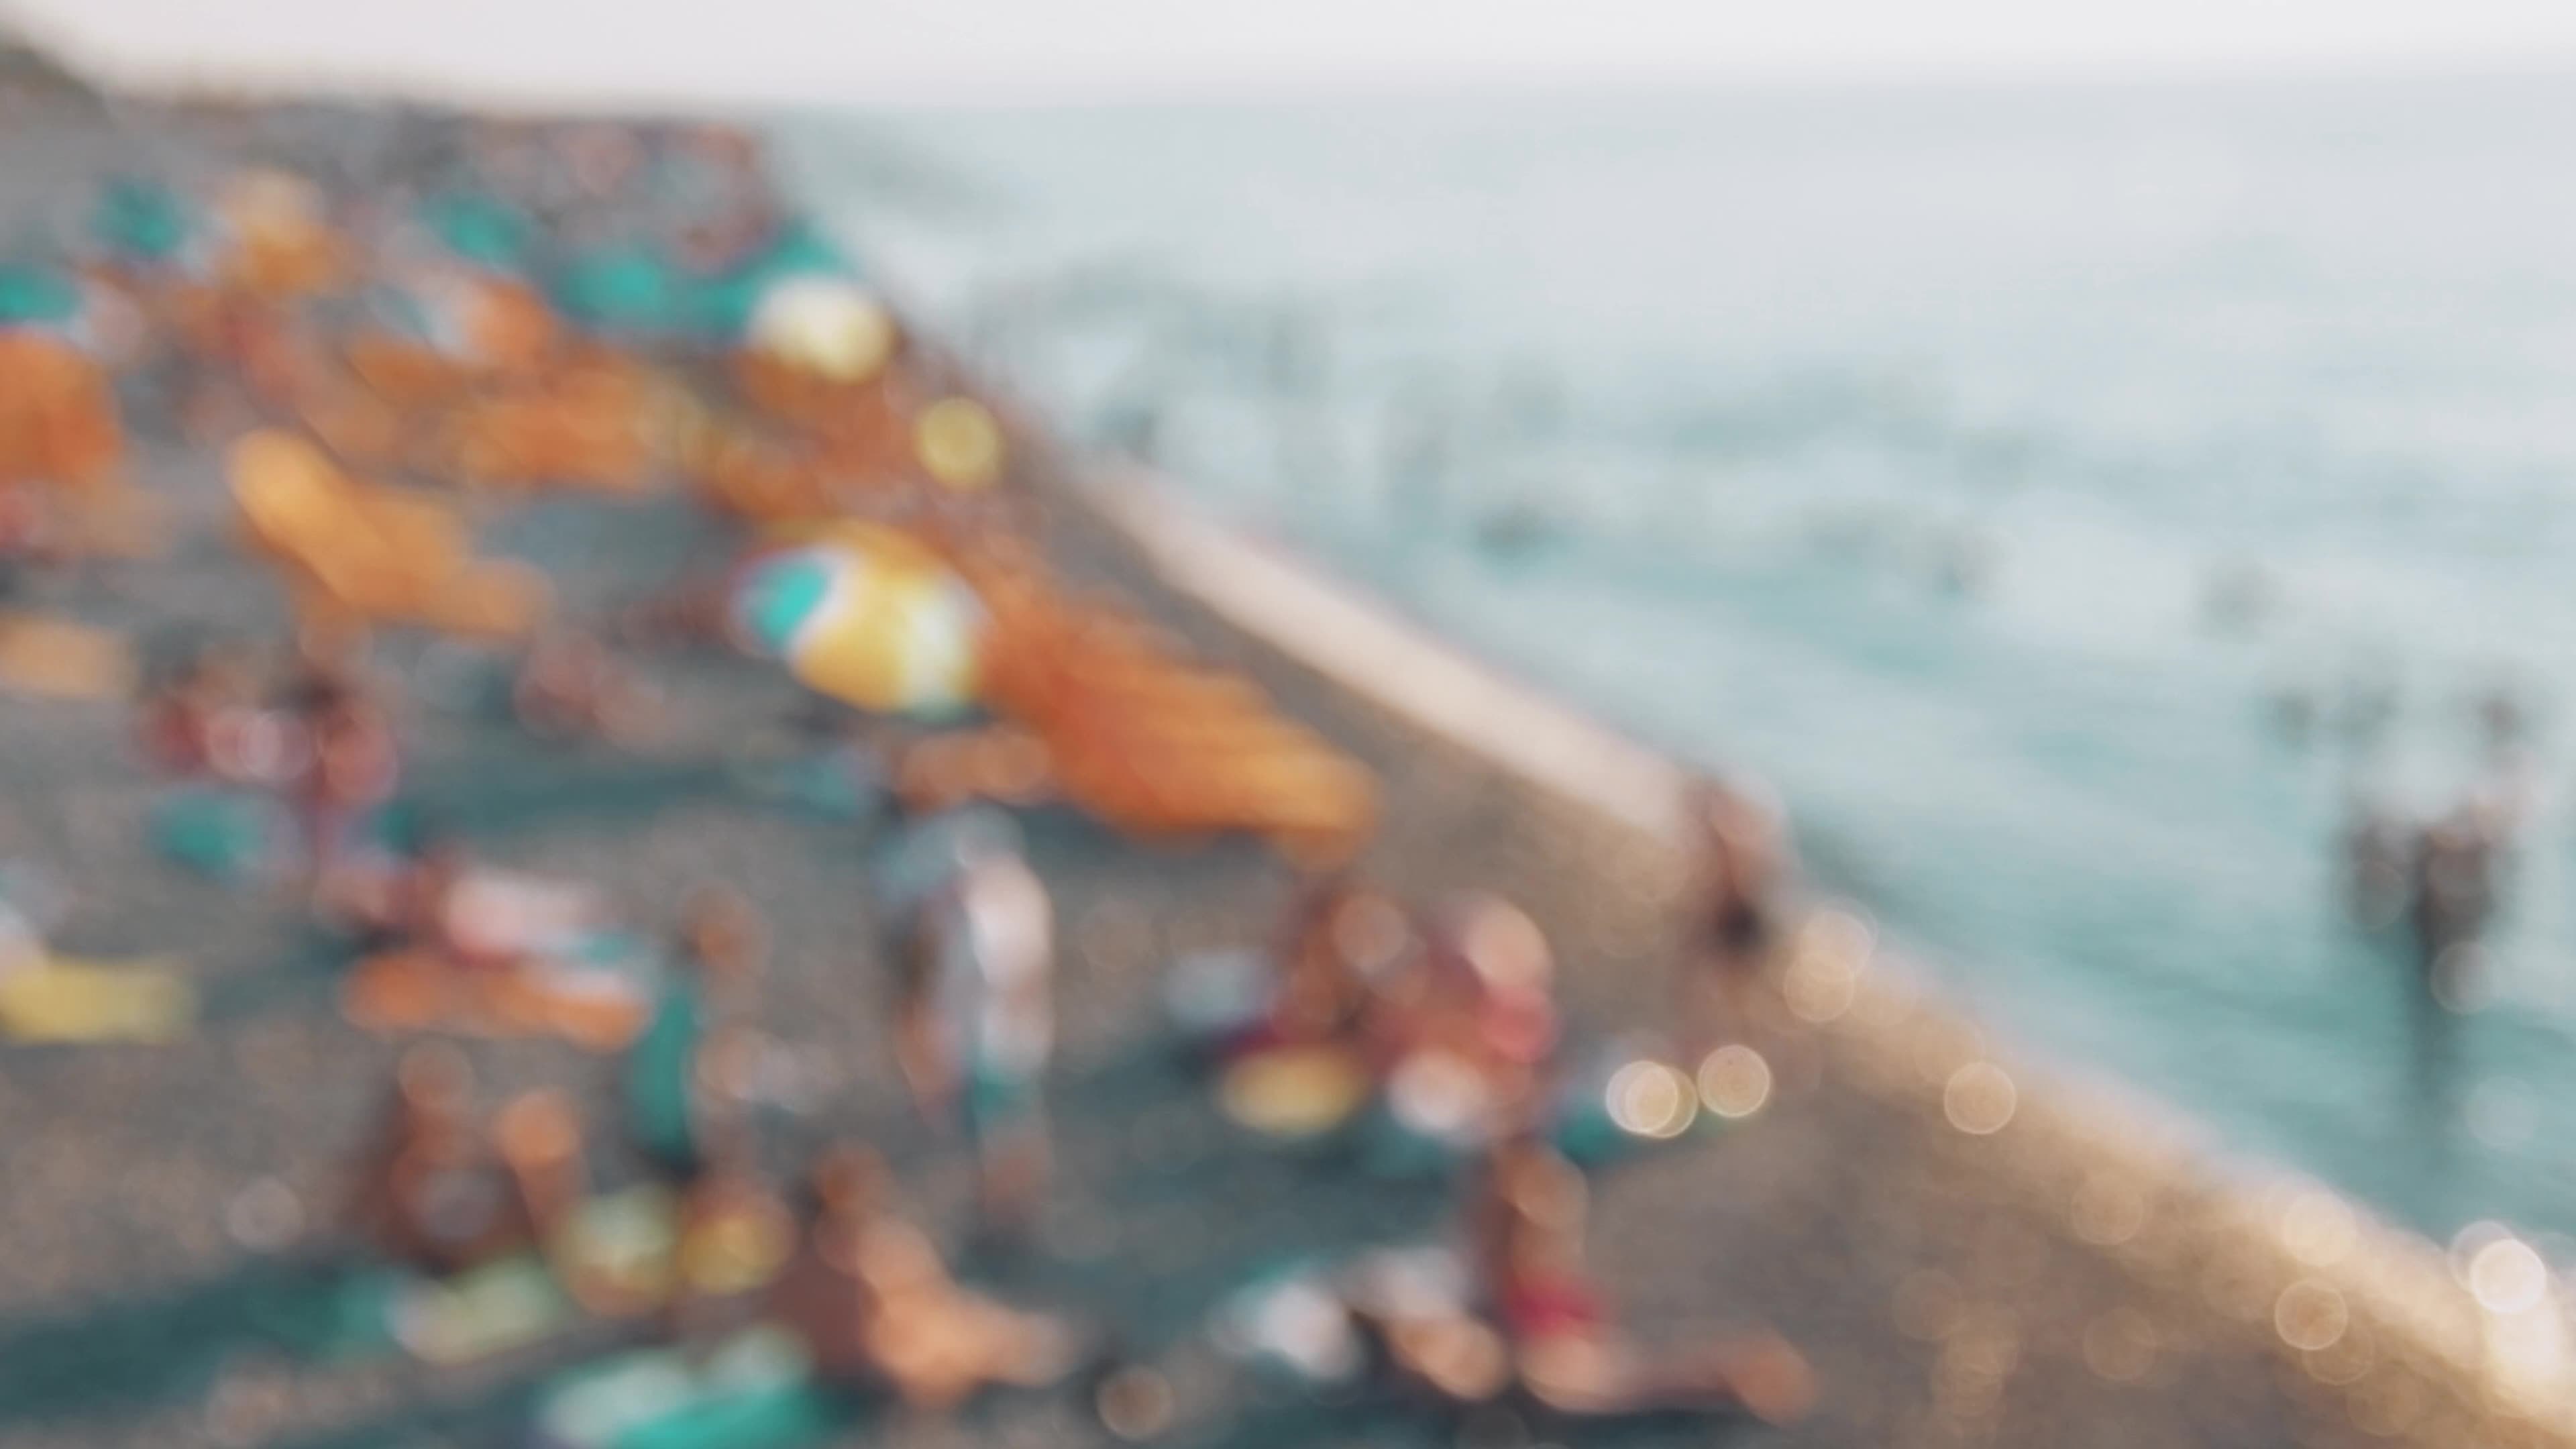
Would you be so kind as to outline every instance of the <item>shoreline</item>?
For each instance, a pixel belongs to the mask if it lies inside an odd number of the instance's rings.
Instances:
[[[2276,1169],[2238,1174],[2191,1135],[2065,1082],[2007,1063],[2002,1120],[1979,1132],[1996,1110],[1992,1080],[1960,1073],[1988,1060],[1982,1033],[1887,970],[1833,970],[1811,982],[1820,1063],[1723,1144],[1645,1166],[1605,1191],[1607,1273],[1650,1322],[1750,1309],[1819,1341],[1843,1409],[1784,1443],[2104,1443],[2133,1414],[2140,1442],[2576,1443],[2576,1408],[2551,1423],[2508,1421],[2514,1362],[2434,1247]],[[1347,586],[1202,518],[1170,491],[1086,469],[1026,423],[1019,481],[1060,514],[1047,542],[1069,573],[1138,595],[1213,658],[1242,661],[1290,710],[1364,752],[1389,784],[1391,822],[1372,861],[1409,892],[1485,884],[1527,900],[1584,976],[1567,987],[1587,1022],[1624,1030],[1652,1021],[1669,933],[1669,792],[1679,768],[1475,661]],[[165,1166],[209,1194],[253,1178],[322,1191],[366,1101],[310,1099],[377,1083],[388,1052],[304,1004],[151,1056],[0,1052],[0,1105],[42,1103],[23,1160],[41,1169],[0,1190],[0,1224],[79,1235],[67,1214]],[[684,808],[673,830],[579,822],[533,831],[511,854],[610,882],[626,899],[651,901],[710,859],[763,882],[795,962],[772,1022],[824,1023],[853,1062],[830,1102],[869,1124],[884,1072],[865,1061],[874,1002],[832,971],[849,930],[811,836],[774,821]],[[1138,1048],[1130,1018],[1163,954],[1265,928],[1275,874],[1235,850],[1174,857],[1073,830],[1050,861],[1083,945],[1066,1035],[1078,1068],[1114,1075]],[[28,1284],[0,1281],[0,1344],[61,1318],[66,1301],[241,1270],[190,1190],[165,1203],[157,1190],[127,1208],[135,1231],[169,1240],[121,1264],[116,1232]],[[177,1111],[272,1050],[313,1067],[257,1120],[189,1145],[184,1119],[127,1125],[119,1102]],[[380,1410],[396,1426],[423,1411],[421,1382],[290,1372],[288,1428],[330,1436]],[[12,724],[31,761],[101,766],[121,744],[80,709],[27,713]],[[128,840],[80,862],[143,887],[147,928],[226,908],[203,892],[163,891]],[[1337,1222],[1375,1207],[1214,1143],[1206,1170],[1297,1194]],[[701,723],[739,717],[745,671],[705,666],[672,682]],[[515,1046],[479,1052],[500,1081],[541,1081],[574,1069],[560,1052]],[[1069,1121],[1071,1146],[1131,1173],[1149,1164],[1113,1124]],[[204,494],[205,459],[163,446],[149,460],[162,488]],[[248,615],[235,581],[138,582],[165,613],[207,589]],[[209,944],[223,971],[249,969],[277,940],[245,929]],[[121,1426],[153,1444],[226,1436],[142,1413]],[[431,1383],[429,1408],[488,1389],[501,1367]],[[925,1146],[925,1201],[953,1202],[963,1182]],[[1149,1106],[1208,1137],[1203,1102]],[[2284,1344],[2284,1321],[2313,1341],[2318,1314],[2343,1317],[2318,1348]],[[85,1151],[62,1195],[33,1181]],[[1100,1168],[1088,1211],[1113,1214],[1110,1168]],[[1202,1255],[1222,1259],[1261,1242],[1250,1229]],[[1140,1243],[1118,1265],[1152,1274],[1158,1255]],[[76,1421],[62,1442],[107,1442]],[[78,812],[67,792],[42,808]]]
[[[2063,1192],[2069,1175],[2106,1171],[2149,1181],[2270,1254],[2268,1301],[2309,1283],[2329,1287],[2352,1314],[2398,1341],[2416,1361],[2462,1376],[2478,1404],[2510,1406],[2550,1442],[2576,1443],[2576,1393],[2557,1376],[2576,1363],[2556,1335],[2486,1312],[2440,1245],[2331,1186],[2273,1161],[2227,1151],[2204,1125],[2121,1083],[2014,1065],[2016,1106],[2009,1127],[2041,1136],[2023,1175],[2026,1190]],[[1482,662],[1293,553],[1230,532],[1147,472],[1073,465],[1073,493],[1146,555],[1167,583],[1253,637],[1428,732],[1665,849],[1681,839],[1677,792],[1689,769],[1585,716],[1578,707]],[[1984,1030],[1958,1014],[1902,963],[1882,954],[1877,969],[1854,979],[1850,1006],[1824,1025],[1865,1053],[1892,1061],[1917,1058],[1879,1084],[1893,1099],[1933,1105],[1960,1071],[1983,1062],[2018,1062],[2017,1051],[1986,1052]]]

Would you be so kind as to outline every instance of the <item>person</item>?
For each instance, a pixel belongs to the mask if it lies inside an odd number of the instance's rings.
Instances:
[[[1046,889],[1012,843],[992,830],[962,829],[950,841],[950,865],[913,914],[900,991],[897,1053],[907,1081],[924,1112],[961,1119],[974,1142],[987,1221],[998,1227],[1024,1226],[1045,1186],[1050,1159],[1040,1080],[1053,1050],[1053,911]]]
[[[2356,794],[2350,805],[2344,845],[2348,869],[2348,905],[2357,923],[2376,931],[2394,925],[2407,909],[2411,898],[2414,843],[2404,822],[2380,801]]]
[[[1651,1351],[1618,1328],[1585,1263],[1588,1190],[1580,1172],[1535,1132],[1520,1129],[1496,1141],[1468,1192],[1468,1253],[1483,1308],[1507,1347],[1515,1378],[1533,1400],[1571,1416],[1610,1416],[1667,1410],[1743,1409],[1768,1422],[1786,1423],[1803,1416],[1814,1400],[1813,1372],[1797,1350],[1770,1333],[1717,1341],[1676,1352]]]
[[[728,581],[722,577],[688,577],[624,607],[614,626],[615,637],[625,644],[656,648],[700,647],[719,643],[727,639],[729,614]]]
[[[230,784],[267,785],[290,765],[291,744],[278,715],[260,705],[256,667],[241,649],[220,640],[189,646],[164,674],[146,681],[139,706],[144,749],[163,770],[180,776],[209,776]]]
[[[1371,1363],[1396,1382],[1451,1407],[1496,1402],[1515,1392],[1561,1418],[1596,1421],[1640,1414],[1744,1411],[1779,1425],[1802,1418],[1816,1398],[1813,1370],[1795,1348],[1768,1332],[1725,1337],[1669,1350],[1649,1347],[1621,1328],[1585,1261],[1588,1191],[1581,1173],[1536,1132],[1535,1102],[1514,1103],[1515,1124],[1492,1142],[1462,1186],[1459,1231],[1452,1245],[1372,1251],[1325,1275],[1254,1287],[1225,1317],[1237,1349],[1283,1360],[1315,1382],[1334,1382]]]
[[[695,1162],[682,1183],[674,1222],[672,1271],[661,1315],[667,1336],[684,1343],[709,1341],[724,1329],[738,1327],[755,1290],[764,1286],[795,1249],[796,1230],[792,1215],[757,1172],[752,1135],[741,1120],[703,1133]]]
[[[1517,1099],[1554,1055],[1561,1029],[1553,995],[1554,959],[1544,933],[1528,915],[1508,900],[1479,890],[1454,897],[1432,918],[1421,966],[1406,979],[1390,982],[1373,1009],[1370,1033],[1382,1064],[1391,1068],[1412,1055],[1435,1052],[1455,1057],[1483,1074],[1495,1102]]]
[[[55,519],[46,497],[36,485],[22,480],[0,482],[0,606],[13,608],[23,603],[36,573],[56,560],[60,552]]]
[[[1345,870],[1334,870],[1315,877],[1291,908],[1284,941],[1275,958],[1279,975],[1268,1010],[1247,1039],[1238,1039],[1234,1047],[1328,1043],[1353,1039],[1363,1031],[1374,1002],[1377,982],[1394,970],[1411,938],[1411,928],[1401,907]]]
[[[2419,829],[2412,855],[2410,922],[2426,987],[2445,1001],[2461,1000],[2473,983],[2466,978],[2475,963],[2469,951],[2483,933],[2496,907],[2495,871],[2501,846],[2492,817],[2472,798]]]
[[[380,876],[375,890],[347,894],[355,906],[351,913],[383,946],[407,946],[459,970],[505,970],[516,964],[516,957],[480,926],[467,886],[476,869],[469,847],[460,837],[434,830],[424,834],[408,857]]]
[[[1788,863],[1773,813],[1734,789],[1710,780],[1693,790],[1690,803],[1697,841],[1698,873],[1687,951],[1689,959],[1683,1018],[1709,1047],[1747,1041],[1757,1030],[1759,1000],[1782,929],[1780,920]]]
[[[650,690],[624,673],[599,639],[585,632],[566,630],[543,636],[529,648],[511,682],[511,705],[514,715],[529,732],[543,736],[587,738],[619,743],[631,742],[651,730],[657,720],[657,703]]]
[[[1484,1146],[1502,1128],[1513,1105],[1549,1094],[1562,1027],[1553,995],[1554,957],[1543,932],[1519,907],[1489,893],[1471,892],[1451,900],[1432,919],[1421,961],[1372,993],[1363,1039],[1370,1066],[1382,1089],[1382,1129],[1370,1149],[1377,1163],[1392,1170],[1423,1161],[1426,1147],[1434,1159]]]
[[[1314,1048],[1363,1055],[1382,986],[1401,979],[1416,941],[1407,910],[1345,867],[1332,867],[1308,875],[1291,896],[1271,946],[1223,949],[1186,954],[1173,962],[1164,982],[1165,1006],[1187,1045],[1223,1066],[1271,1052]]]
[[[307,650],[300,673],[290,689],[286,707],[305,737],[302,766],[290,788],[304,829],[308,862],[317,882],[326,883],[358,854],[371,816],[392,800],[401,779],[401,749],[390,718],[353,656]]]
[[[749,1039],[747,1025],[765,952],[766,928],[756,908],[737,889],[707,885],[691,896],[680,938],[681,967],[667,977],[652,1020],[629,1053],[625,1080],[630,1133],[646,1158],[678,1178],[698,1172],[708,1143],[738,1135]]]
[[[1072,1329],[1056,1319],[1007,1307],[956,1285],[928,1237],[888,1209],[885,1165],[873,1152],[846,1143],[824,1154],[810,1176],[811,1220],[802,1245],[772,1294],[775,1315],[804,1340],[822,1376],[854,1389],[890,1391],[914,1409],[949,1410],[990,1385],[1045,1387],[1077,1368],[1080,1344]]]
[[[560,1095],[540,1093],[517,1099],[499,1115],[489,1138],[476,1127],[471,1114],[472,1074],[462,1054],[442,1043],[411,1049],[398,1066],[393,1099],[358,1178],[349,1213],[352,1224],[383,1256],[440,1277],[549,1240],[586,1193],[578,1118]]]

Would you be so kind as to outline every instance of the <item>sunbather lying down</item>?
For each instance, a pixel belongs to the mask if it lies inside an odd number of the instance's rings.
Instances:
[[[651,1014],[653,953],[649,942],[611,928],[602,904],[584,888],[478,865],[452,842],[441,842],[369,876],[345,877],[334,908],[388,944],[362,961],[343,986],[342,1007],[353,1023],[379,1030],[458,1029],[493,1035],[556,1035],[594,1052],[623,1049],[639,1034]]]
[[[1372,1366],[1390,1382],[1460,1406],[1517,1394],[1547,1410],[1574,1418],[1607,1418],[1669,1412],[1744,1412],[1774,1424],[1801,1418],[1814,1399],[1813,1372],[1798,1351],[1769,1332],[1714,1338],[1672,1351],[1655,1351],[1618,1327],[1582,1260],[1585,1189],[1579,1172],[1539,1139],[1521,1134],[1496,1147],[1470,1193],[1466,1249],[1432,1248],[1373,1252],[1336,1271],[1269,1284],[1240,1297],[1221,1324],[1221,1339],[1244,1356],[1278,1360],[1311,1380],[1345,1380]]]

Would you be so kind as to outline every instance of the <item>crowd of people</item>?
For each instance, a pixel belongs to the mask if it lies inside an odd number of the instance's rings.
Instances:
[[[162,417],[231,449],[244,541],[285,587],[292,627],[271,647],[200,638],[145,671],[137,713],[143,752],[174,784],[164,849],[212,874],[280,883],[351,957],[340,1001],[356,1025],[411,1037],[344,1213],[359,1251],[437,1283],[532,1256],[584,1311],[656,1318],[675,1342],[704,1343],[760,1320],[790,1331],[820,1381],[942,1410],[991,1387],[1052,1385],[1102,1362],[1113,1334],[960,1284],[932,1231],[903,1217],[885,1159],[836,1133],[791,1195],[769,1180],[757,1014],[768,932],[743,894],[718,884],[694,893],[666,941],[622,924],[596,891],[491,865],[406,769],[404,697],[369,647],[390,627],[478,636],[507,654],[505,708],[531,734],[616,748],[662,727],[648,653],[730,641],[871,721],[826,743],[884,803],[888,842],[873,893],[896,1065],[918,1111],[971,1146],[981,1235],[1025,1239],[1053,1194],[1046,1095],[1054,1040],[1056,908],[1010,812],[1058,801],[1140,836],[1247,832],[1272,842],[1302,880],[1274,944],[1252,949],[1232,1007],[1187,1018],[1187,1040],[1223,1094],[1274,1098],[1265,1117],[1332,1127],[1365,1103],[1459,1182],[1455,1292],[1427,1297],[1340,1285],[1387,1384],[1465,1407],[1511,1395],[1568,1417],[1711,1408],[1794,1418],[1815,1393],[1804,1359],[1768,1334],[1667,1352],[1624,1330],[1584,1262],[1586,1180],[1564,1146],[1571,1074],[1551,943],[1517,905],[1477,892],[1417,907],[1380,888],[1357,863],[1375,820],[1367,772],[1240,676],[1197,664],[1161,630],[1052,578],[1034,508],[1006,482],[1000,426],[899,329],[858,273],[767,186],[752,139],[728,128],[484,126],[454,135],[445,179],[404,196],[258,167],[202,195],[157,177],[117,181],[56,254],[30,257],[0,285],[0,345],[33,360],[0,400],[0,559],[16,574],[76,566],[135,505],[124,420]],[[538,488],[575,487],[608,506],[680,478],[727,538],[721,571],[681,580],[621,621],[561,622],[544,579],[472,557],[473,520]],[[1671,1051],[1683,1064],[1765,1033],[1789,875],[1776,820],[1744,796],[1712,785],[1695,798],[1702,863]],[[485,1119],[457,1036],[551,1035],[621,1059],[622,1133],[605,1133],[561,1090],[522,1094]],[[669,1203],[649,1272],[584,1245],[599,1167],[616,1137]],[[476,502],[359,480],[366,472],[477,492]]]

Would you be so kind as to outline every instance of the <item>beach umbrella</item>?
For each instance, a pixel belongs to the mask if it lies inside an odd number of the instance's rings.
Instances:
[[[84,296],[76,280],[58,269],[28,264],[0,264],[0,325],[61,330],[74,326],[83,311]]]
[[[880,373],[894,351],[899,336],[892,315],[871,291],[850,278],[800,273],[779,280],[761,294],[745,329],[744,345],[778,361],[833,382],[859,383]]]
[[[858,267],[842,250],[832,243],[810,219],[799,217],[790,220],[764,255],[762,265],[767,275],[775,277],[799,273],[859,276]]]
[[[818,692],[873,712],[941,716],[958,713],[974,703],[978,661],[990,618],[974,590],[929,550],[893,529],[843,524],[822,535],[756,555],[740,572],[729,599],[731,626],[738,643],[754,655],[783,661],[796,679]]]
[[[865,281],[860,269],[807,220],[800,218],[790,221],[767,248],[701,286],[697,309],[701,325],[715,335],[736,338],[744,336],[766,295],[779,284],[798,277],[836,278],[855,283]]]
[[[571,259],[556,273],[551,290],[556,306],[577,322],[594,330],[632,334],[657,334],[676,329],[688,311],[682,279],[658,250],[639,242],[600,247]]]
[[[199,229],[188,203],[170,186],[137,178],[120,178],[103,186],[90,217],[89,232],[93,244],[118,259],[153,265],[167,265],[179,261]]]
[[[448,502],[428,495],[363,483],[344,474],[332,458],[303,436],[262,430],[235,442],[226,462],[230,485],[252,545],[281,565],[303,608],[321,607],[362,620],[410,623],[457,633],[504,637],[526,634],[543,616],[549,600],[544,576],[522,563],[480,559],[462,515]]]
[[[521,209],[497,197],[477,191],[460,190],[429,198],[420,208],[419,221],[434,239],[457,259],[482,268],[506,273],[525,270],[536,226]]]
[[[272,299],[310,295],[325,291],[341,280],[346,260],[343,244],[330,223],[327,199],[309,178],[286,172],[258,168],[229,176],[219,191],[212,209],[226,283]]]
[[[103,357],[118,330],[113,317],[102,319],[92,297],[73,278],[49,268],[0,265],[0,482],[37,481],[79,489],[112,488],[121,481],[125,444],[114,388]]]

